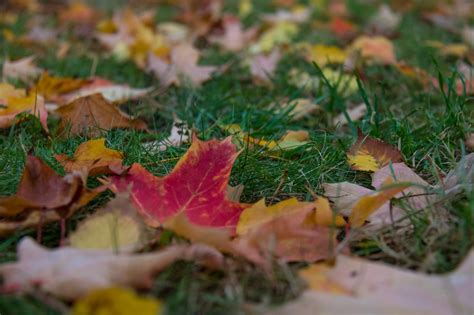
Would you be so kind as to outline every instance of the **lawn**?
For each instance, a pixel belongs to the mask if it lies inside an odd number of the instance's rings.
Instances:
[[[264,198],[268,206],[293,197],[301,201],[313,201],[316,195],[326,196],[323,183],[347,182],[371,188],[371,172],[355,170],[348,161],[346,154],[360,133],[381,140],[399,150],[405,164],[431,185],[439,184],[460,159],[473,151],[474,116],[473,79],[460,71],[461,64],[473,70],[474,50],[463,34],[429,18],[438,13],[460,30],[474,25],[474,9],[459,16],[448,9],[456,5],[448,1],[251,1],[251,10],[244,15],[241,1],[224,1],[223,12],[240,19],[244,28],[259,27],[258,35],[236,51],[230,51],[210,40],[212,32],[222,33],[222,13],[214,22],[200,22],[210,29],[193,37],[192,43],[200,53],[199,64],[219,67],[206,82],[195,84],[179,76],[179,84],[166,85],[145,66],[133,58],[104,47],[97,38],[98,26],[60,18],[68,6],[60,1],[41,1],[37,9],[26,9],[21,6],[35,1],[10,1],[0,3],[0,45],[1,49],[0,64],[34,55],[36,65],[53,76],[89,79],[94,76],[135,88],[153,88],[145,96],[120,103],[120,110],[144,121],[148,127],[147,131],[122,128],[100,130],[99,134],[73,134],[61,131],[61,118],[50,111],[48,117],[49,132],[45,131],[38,118],[29,114],[0,130],[0,196],[16,194],[28,154],[38,157],[59,174],[67,174],[55,155],[65,154],[71,157],[81,143],[102,136],[108,148],[122,152],[125,167],[138,163],[155,176],[167,176],[191,144],[170,145],[164,150],[145,144],[152,141],[163,141],[168,137],[176,116],[186,123],[200,140],[223,139],[230,136],[241,151],[232,168],[229,185],[243,185],[240,203],[253,204]],[[296,299],[307,287],[297,271],[314,261],[282,262],[274,258],[270,273],[241,257],[226,256],[226,267],[218,270],[206,268],[194,261],[178,261],[157,274],[150,289],[138,292],[161,299],[166,314],[222,314],[257,313],[270,305],[278,305]],[[471,249],[474,239],[474,197],[471,177],[459,193],[447,195],[420,211],[407,210],[410,228],[397,233],[395,224],[353,233],[349,225],[333,231],[345,246],[342,252],[424,273],[442,274],[455,270]],[[281,9],[292,13],[301,8],[309,10],[309,18],[291,24],[297,31],[273,44],[269,51],[277,48],[281,57],[274,70],[265,78],[256,78],[249,66],[253,47],[264,31],[273,26],[262,18]],[[348,48],[355,38],[364,33],[373,36],[383,34],[393,46],[396,62],[378,62],[377,51],[366,59],[358,55],[351,70],[341,63],[322,64],[308,56],[306,50],[316,44]],[[72,304],[39,290],[21,294],[0,295],[0,314],[60,314],[68,312]],[[152,12],[154,26],[177,21],[196,33],[198,14],[183,22],[181,4],[194,1],[135,1],[133,10]],[[23,236],[37,237],[39,231],[34,227],[15,231],[0,238],[0,262],[5,263],[17,260],[16,247]],[[83,221],[114,197],[111,191],[106,190],[66,220],[66,233],[71,233]],[[390,30],[372,30],[371,24],[381,3],[386,3],[400,15],[400,21]],[[302,144],[287,150],[270,150],[268,143],[279,140],[288,130],[305,130],[310,136]],[[42,226],[41,243],[51,249],[60,246],[61,228],[57,221]],[[164,248],[170,244],[189,242],[166,228],[142,252]],[[57,32],[52,42],[25,39],[38,18],[43,27]],[[126,2],[107,0],[94,9],[102,13],[98,23],[122,9]],[[295,119],[295,105],[299,99],[319,106],[316,110]],[[347,10],[339,18],[352,27],[340,33],[330,23],[338,13],[336,4]],[[265,139],[268,145],[254,145],[251,140],[233,135],[228,126],[236,124],[253,139]],[[33,89],[37,80],[10,79],[4,72],[4,80],[19,88]],[[349,110],[361,105],[365,114],[341,123],[340,114],[349,119]],[[87,185],[90,189],[100,186],[103,175],[88,176]],[[451,53],[438,45],[463,44],[466,50]],[[64,56],[57,56],[61,45],[69,46]],[[409,208],[403,201],[393,199],[392,203]],[[415,74],[402,71],[402,64]]]

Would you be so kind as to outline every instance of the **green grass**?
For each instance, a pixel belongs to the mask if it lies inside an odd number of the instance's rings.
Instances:
[[[233,63],[228,71],[215,77],[200,88],[186,86],[170,89],[153,98],[124,104],[123,109],[144,119],[155,132],[151,135],[133,131],[115,130],[104,133],[108,146],[124,152],[126,164],[140,163],[156,175],[167,175],[188,147],[171,148],[163,152],[148,152],[141,143],[145,140],[165,138],[169,131],[174,113],[194,127],[202,139],[221,138],[228,136],[218,125],[236,123],[253,136],[276,140],[287,130],[305,129],[311,133],[311,141],[304,147],[272,158],[264,149],[246,147],[235,163],[230,184],[245,184],[242,202],[254,202],[265,197],[275,202],[290,197],[306,200],[313,198],[307,188],[322,194],[321,183],[346,181],[369,185],[370,175],[350,170],[344,153],[354,140],[356,128],[400,147],[407,163],[432,184],[437,183],[437,172],[448,172],[465,152],[463,141],[466,134],[474,131],[473,99],[463,96],[445,95],[439,90],[426,91],[416,82],[401,75],[395,68],[376,66],[367,67],[359,92],[346,96],[340,94],[335,87],[323,84],[315,90],[307,91],[289,84],[289,69],[296,68],[318,76],[316,66],[301,60],[296,52],[287,54],[280,64],[273,80],[273,87],[254,85],[249,78],[249,70],[239,64],[242,57],[222,52],[212,47],[204,51],[203,64]],[[303,286],[294,273],[296,266],[276,266],[273,277],[266,276],[259,270],[241,261],[229,260],[230,268],[213,273],[192,263],[176,263],[157,277],[151,294],[165,298],[169,314],[229,314],[241,311],[245,302],[280,303],[297,296]],[[474,197],[461,193],[432,208],[431,214],[424,212],[411,214],[414,230],[401,235],[387,229],[352,240],[351,246],[357,254],[418,270],[446,273],[454,268],[473,244]],[[136,87],[159,86],[157,81],[130,62],[119,62],[98,52],[93,42],[75,43],[74,53],[59,61],[52,50],[21,47],[3,41],[0,45],[3,56],[12,59],[38,53],[38,64],[55,75],[87,78],[92,74]],[[59,172],[64,172],[53,156],[61,153],[72,154],[78,145],[88,139],[81,137],[61,138],[53,134],[49,136],[43,133],[37,121],[29,119],[11,128],[0,130],[0,195],[13,194],[19,181],[27,152],[35,154]],[[423,45],[424,40],[436,39],[446,42],[460,41],[456,36],[421,22],[418,11],[405,16],[401,25],[398,38],[394,40],[398,57],[435,75],[442,72],[441,81],[449,82],[454,64]],[[307,97],[318,100],[323,109],[320,113],[295,123],[287,113],[281,113],[268,105],[285,97],[294,98]],[[0,314],[55,314],[52,306],[39,301],[37,297],[1,296],[0,301]],[[365,102],[369,110],[366,117],[345,127],[337,128],[328,123],[330,118],[344,110],[349,102]],[[0,261],[15,260],[15,245],[22,235],[35,235],[35,231],[24,231],[0,241]],[[80,219],[107,201],[112,194],[108,193],[95,200],[69,220],[67,229],[72,229]],[[328,33],[304,32],[297,39],[313,42],[338,43]],[[44,230],[44,243],[49,246],[58,246],[59,230],[57,224],[50,224]],[[350,2],[356,16],[355,21],[365,23],[367,11],[361,10],[357,0]],[[17,34],[23,34],[26,15],[10,28]],[[254,13],[256,18],[267,7],[266,3]],[[166,12],[157,14],[158,21],[166,19]],[[445,215],[442,223],[434,214]],[[97,181],[91,178],[89,186],[97,185]],[[235,9],[235,5],[231,3],[228,8]],[[52,127],[58,123],[51,119]]]

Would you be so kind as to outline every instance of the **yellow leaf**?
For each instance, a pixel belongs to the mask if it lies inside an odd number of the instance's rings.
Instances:
[[[117,170],[121,169],[123,156],[121,152],[105,147],[105,138],[100,138],[98,139],[90,140],[83,143],[76,149],[73,158],[70,158],[65,155],[57,155],[56,158],[63,166],[68,173],[76,170],[86,169],[89,173],[89,175],[94,175],[108,173],[110,169]]]
[[[163,306],[160,301],[150,297],[142,297],[137,295],[134,291],[125,288],[111,287],[113,288],[102,289],[91,292],[86,296],[75,303],[72,314],[75,315],[134,315],[138,314],[143,315],[158,315],[162,313]]]
[[[241,215],[236,230],[237,234],[241,235],[245,234],[252,229],[260,225],[273,219],[277,216],[282,214],[291,212],[300,208],[304,205],[308,205],[308,203],[298,201],[296,198],[292,198],[280,202],[274,205],[267,207],[265,203],[265,199],[261,199],[261,200],[250,207],[244,210]]]
[[[313,217],[314,224],[318,225],[327,226],[333,226],[341,227],[345,225],[346,223],[344,219],[341,215],[335,215],[330,206],[328,199],[321,197],[317,197],[314,202],[316,210]]]
[[[143,244],[146,237],[145,232],[145,225],[143,219],[140,217],[131,203],[128,194],[118,194],[105,208],[101,209],[80,223],[78,227],[69,237],[69,243],[72,247],[84,249],[113,249],[119,251],[132,251],[139,248]]]
[[[347,57],[347,53],[343,50],[337,46],[333,46],[323,45],[317,44],[312,47],[310,51],[310,55],[309,57],[310,61],[316,62],[319,66],[323,67],[327,64],[343,64]]]
[[[267,53],[273,50],[273,48],[279,45],[289,43],[292,38],[297,34],[299,30],[297,24],[290,22],[283,21],[275,24],[263,33],[257,42],[249,49],[254,53],[260,53],[262,52]]]
[[[299,271],[300,277],[307,281],[310,290],[311,290],[338,295],[351,295],[351,291],[345,288],[341,285],[334,281],[329,277],[329,271],[333,268],[326,263],[320,263],[318,264],[311,265]]]
[[[368,217],[377,210],[384,204],[393,197],[407,188],[411,186],[411,184],[405,184],[401,183],[396,186],[384,189],[378,193],[374,195],[369,195],[361,197],[357,203],[355,204],[349,217],[349,221],[352,227],[359,227],[363,225]]]

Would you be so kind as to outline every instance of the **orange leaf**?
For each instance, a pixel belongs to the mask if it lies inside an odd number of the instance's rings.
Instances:
[[[352,145],[347,154],[348,162],[354,170],[371,171],[375,171],[386,165],[390,162],[395,163],[402,161],[402,156],[398,149],[380,140],[363,135],[359,130],[359,135],[357,141]]]
[[[154,226],[160,226],[166,220],[176,214],[182,212],[186,213],[188,219],[194,224],[209,226],[235,227],[240,214],[244,208],[244,205],[229,200],[226,195],[226,191],[232,166],[238,154],[230,138],[221,141],[215,140],[201,141],[194,136],[192,144],[187,153],[183,156],[170,174],[164,177],[155,177],[139,164],[133,164],[127,175],[121,178],[117,176],[112,178],[112,189],[117,192],[125,191],[129,185],[133,183],[131,197],[149,225]]]
[[[122,163],[123,156],[121,152],[114,150],[105,147],[105,138],[99,138],[101,139],[90,140],[81,144],[76,150],[73,157],[71,159],[66,155],[57,155],[56,158],[63,166],[67,172],[71,172],[75,170],[82,170],[84,169],[88,171],[89,175],[94,175],[108,173],[113,169],[115,173],[119,173],[123,170]]]
[[[106,101],[101,94],[94,94],[94,95],[83,97],[76,100],[65,106],[58,108],[57,113],[63,118],[58,128],[62,131],[66,131],[70,127],[70,133],[74,135],[81,134],[95,135],[99,134],[104,130],[109,130],[113,128],[132,128],[140,130],[146,129],[146,124],[142,121],[138,119],[132,119],[123,113],[113,105]]]
[[[7,97],[3,102],[6,106],[6,108],[0,108],[0,128],[5,128],[13,125],[16,121],[16,116],[23,113],[29,113],[39,118],[42,125],[45,130],[48,131],[47,120],[48,113],[47,112],[44,103],[44,99],[40,96],[30,95],[23,97]],[[0,97],[0,101],[2,101],[1,96]]]

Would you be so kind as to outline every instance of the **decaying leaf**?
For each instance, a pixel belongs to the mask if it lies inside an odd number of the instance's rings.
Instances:
[[[412,315],[425,314],[439,315],[450,314],[469,314],[474,312],[474,305],[471,292],[474,281],[474,254],[472,251],[461,265],[452,273],[445,275],[427,275],[401,269],[384,264],[346,256],[338,256],[334,267],[315,265],[309,267],[300,273],[309,282],[311,290],[295,301],[277,309],[273,308],[267,314],[277,315],[290,314],[314,314],[315,309],[320,314],[345,314],[348,310],[355,314],[380,314],[389,315],[408,314]]]
[[[123,192],[132,184],[131,198],[135,203],[148,224],[154,227],[162,225],[165,220],[180,212],[184,212],[190,221],[198,225],[235,228],[240,214],[245,207],[239,203],[228,200],[226,196],[226,191],[232,166],[237,157],[238,153],[230,138],[223,141],[214,140],[206,141],[201,141],[194,136],[192,144],[188,151],[180,160],[171,173],[164,177],[155,177],[139,164],[133,164],[127,174],[121,177],[116,176],[112,178],[112,189],[117,192]]]
[[[0,223],[0,234],[4,235],[15,231],[15,228],[24,228],[34,226],[38,224],[42,221],[44,223],[68,217],[78,209],[85,205],[104,189],[100,187],[91,191],[85,187],[85,174],[74,172],[62,177],[38,158],[33,156],[27,156],[26,165],[17,190],[15,195],[4,197],[0,197],[0,215],[3,219]],[[40,215],[35,214],[34,211],[47,212],[56,212],[57,215],[52,214]]]
[[[70,158],[66,155],[56,155],[56,158],[62,165],[67,172],[86,170],[89,175],[105,174],[110,173],[120,173],[124,168],[122,165],[123,154],[117,150],[110,149],[105,146],[105,138],[100,138],[98,139],[90,140],[83,143],[77,148],[72,158]]]
[[[131,119],[110,103],[100,94],[96,94],[80,98],[65,106],[61,107],[56,111],[62,118],[59,128],[62,132],[68,131],[71,135],[86,134],[93,136],[114,128],[131,128],[139,130],[144,130],[147,128],[145,123],[138,119]]]
[[[29,82],[37,77],[42,73],[42,69],[36,66],[34,62],[34,57],[30,56],[13,61],[5,60],[3,64],[3,68],[2,72],[4,80],[20,80],[25,82]]]
[[[160,301],[151,297],[139,296],[132,290],[118,287],[111,287],[113,288],[108,288],[92,291],[75,303],[72,310],[72,315],[127,315],[141,314],[142,315],[160,315],[162,312],[163,306]]]
[[[154,276],[161,270],[176,261],[181,259],[198,261],[210,266],[219,266],[222,262],[222,257],[220,253],[204,245],[178,245],[170,246],[160,251],[142,254],[115,254],[111,251],[99,250],[87,250],[64,247],[50,250],[38,244],[29,237],[25,237],[18,243],[17,254],[19,261],[0,265],[0,274],[4,280],[1,287],[3,293],[29,292],[35,289],[39,289],[66,300],[74,300],[85,296],[92,291],[116,286],[138,288],[146,288],[152,285]]]
[[[269,28],[261,34],[257,42],[250,47],[250,51],[254,54],[259,54],[263,53],[266,54],[276,49],[282,45],[289,44],[292,38],[299,32],[299,28],[296,24],[292,22],[283,21],[272,24],[270,28]]]
[[[132,252],[139,249],[146,242],[147,234],[145,223],[131,202],[128,193],[123,193],[118,195],[103,208],[100,209],[80,223],[74,232],[69,236],[68,241],[71,247],[85,249],[112,249],[116,252]]]
[[[390,163],[390,162],[395,163],[402,161],[402,155],[396,148],[380,140],[364,135],[359,131],[358,140],[352,145],[347,154],[348,162],[354,170],[357,170],[373,172]]]

